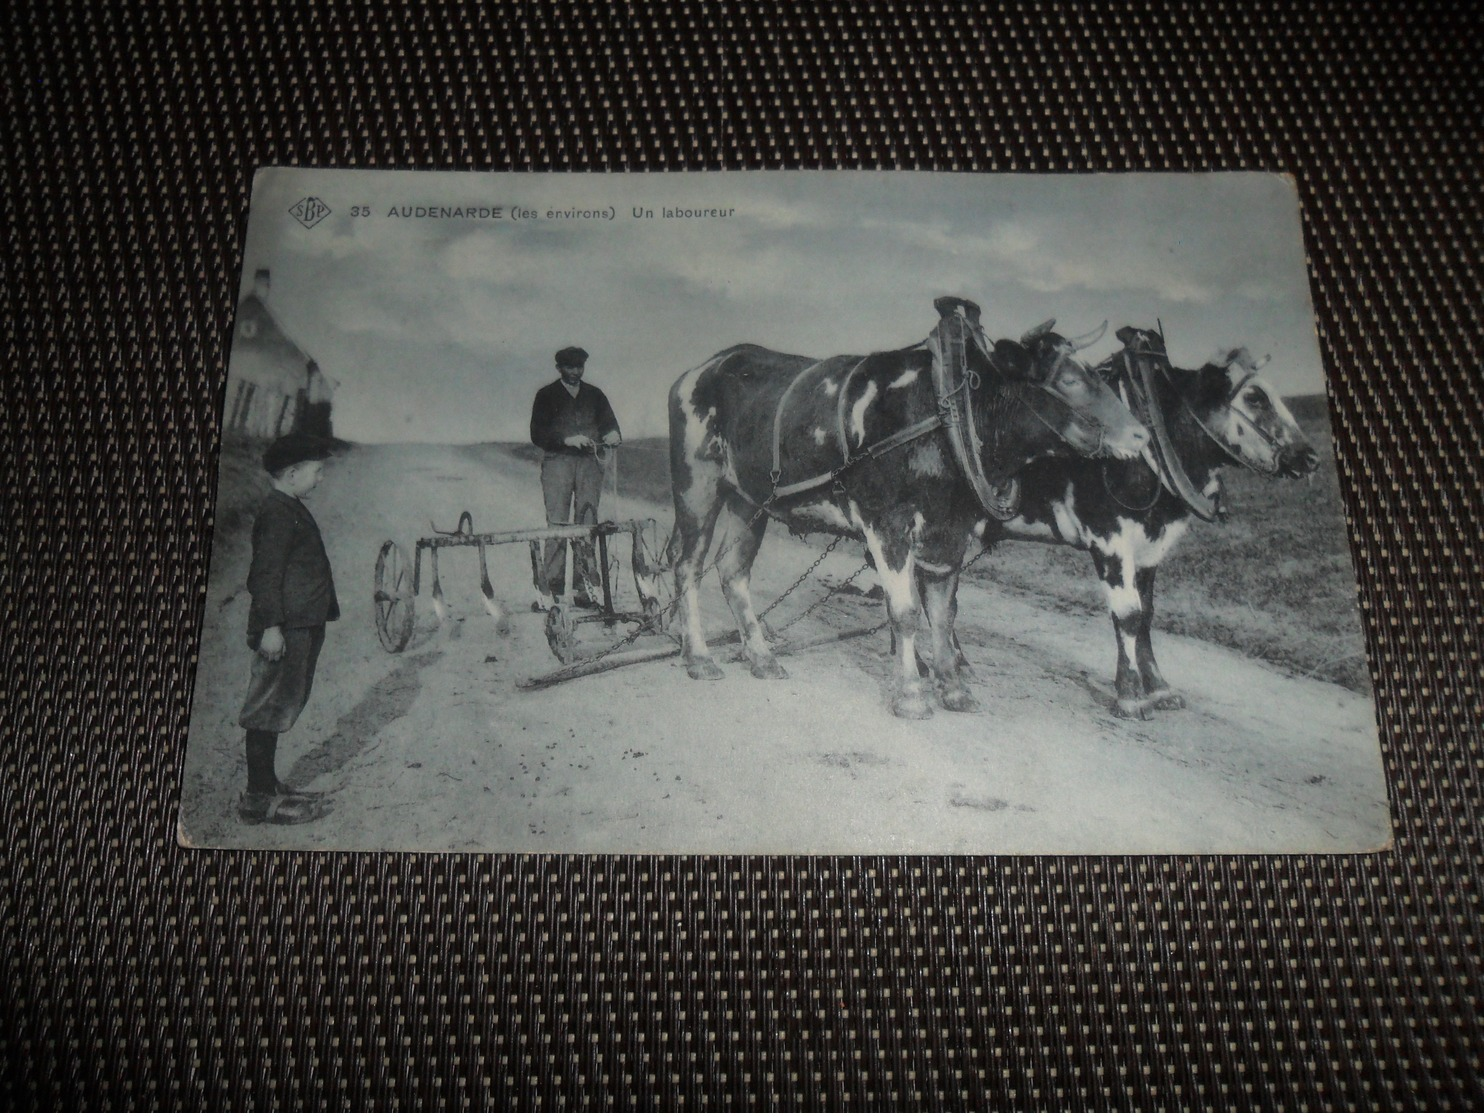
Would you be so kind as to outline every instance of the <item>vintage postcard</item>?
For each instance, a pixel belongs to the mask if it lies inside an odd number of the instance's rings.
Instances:
[[[824,171],[590,175],[269,169],[256,176],[223,399],[220,479],[182,791],[180,841],[202,848],[603,853],[948,854],[1366,852],[1391,843],[1386,789],[1293,182],[1263,173],[1024,176]]]

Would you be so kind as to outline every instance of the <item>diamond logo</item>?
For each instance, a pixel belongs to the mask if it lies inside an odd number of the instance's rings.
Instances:
[[[312,228],[320,222],[332,212],[326,203],[314,196],[308,196],[296,203],[288,212],[307,229]]]

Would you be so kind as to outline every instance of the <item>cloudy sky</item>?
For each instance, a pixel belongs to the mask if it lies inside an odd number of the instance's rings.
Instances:
[[[1260,174],[1022,175],[832,172],[759,172],[551,175],[306,170],[285,168],[258,173],[244,258],[244,294],[259,268],[271,269],[270,306],[286,329],[340,384],[335,403],[335,433],[352,440],[454,442],[525,439],[531,394],[553,376],[553,352],[572,343],[589,350],[588,379],[608,392],[627,437],[665,434],[665,393],[677,376],[726,346],[746,341],[813,357],[897,348],[921,341],[936,322],[932,299],[949,293],[978,301],[991,337],[1015,337],[1050,317],[1069,336],[1111,321],[1108,336],[1085,354],[1095,360],[1117,348],[1113,328],[1162,320],[1175,363],[1196,366],[1224,347],[1240,345],[1273,358],[1265,373],[1287,394],[1323,391],[1323,374],[1314,332],[1295,190],[1286,179]],[[322,200],[331,214],[307,229],[288,212],[306,196]],[[417,206],[501,209],[500,218],[417,216]],[[727,217],[665,218],[664,208],[730,210]],[[604,217],[547,216],[574,208]]]

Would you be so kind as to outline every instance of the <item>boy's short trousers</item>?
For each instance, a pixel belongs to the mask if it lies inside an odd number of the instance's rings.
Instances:
[[[239,724],[242,728],[283,733],[292,727],[305,706],[311,690],[317,660],[325,638],[325,625],[312,627],[283,629],[285,651],[277,661],[271,662],[256,652],[253,656],[251,684],[239,718]]]

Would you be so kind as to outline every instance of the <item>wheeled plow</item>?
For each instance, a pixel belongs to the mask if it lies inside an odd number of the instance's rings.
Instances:
[[[546,636],[553,652],[564,665],[577,659],[576,625],[596,622],[610,628],[623,623],[655,631],[660,630],[662,565],[650,554],[644,532],[654,533],[655,520],[648,519],[475,533],[470,513],[465,510],[451,533],[434,528],[432,535],[417,539],[410,567],[404,549],[392,539],[383,543],[377,556],[374,587],[375,621],[382,646],[391,653],[402,652],[411,640],[415,621],[415,599],[422,591],[425,555],[431,584],[432,608],[440,625],[449,611],[440,580],[439,554],[448,548],[474,548],[478,552],[481,600],[502,634],[509,633],[509,616],[496,597],[488,574],[487,549],[522,542],[529,544],[534,585],[546,607]],[[596,550],[600,584],[594,588],[600,598],[592,609],[582,611],[551,597],[542,574],[542,544],[552,540],[592,543]],[[630,566],[639,603],[638,610],[617,609],[612,581],[611,541],[621,535],[630,535]]]

